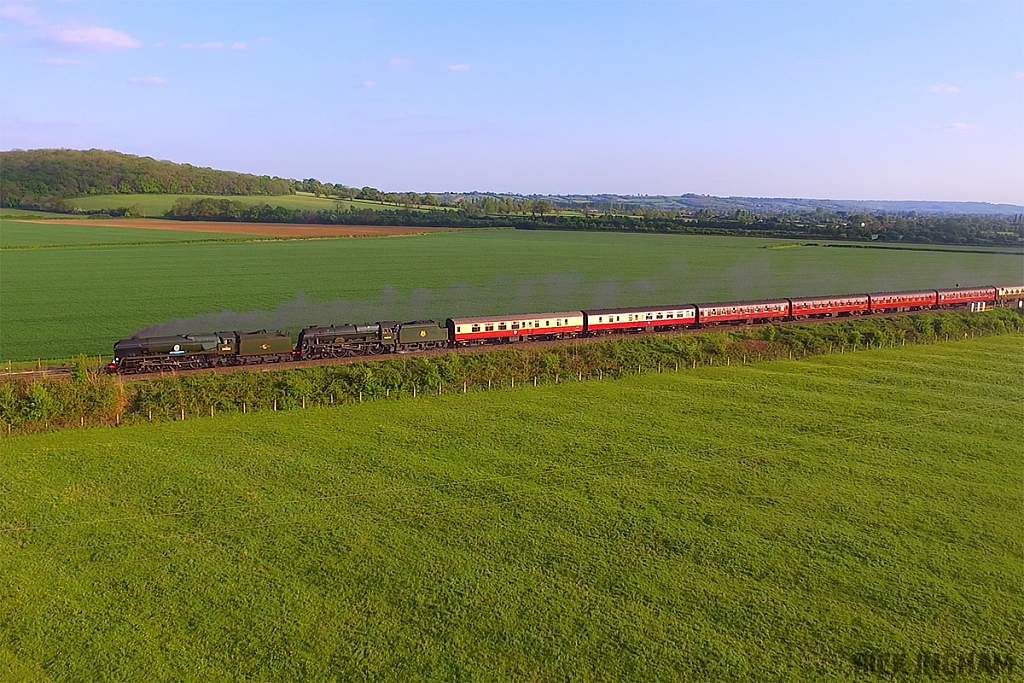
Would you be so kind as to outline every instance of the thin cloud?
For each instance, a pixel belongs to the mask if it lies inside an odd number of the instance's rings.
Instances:
[[[39,63],[48,66],[90,66],[91,62],[79,60],[58,58],[46,58],[39,60]]]
[[[212,42],[208,42],[201,44],[186,43],[181,45],[181,49],[190,50],[194,49],[205,50],[219,50],[225,47],[224,43],[220,41],[214,41]]]
[[[360,87],[365,88],[371,88],[376,86],[375,82],[371,80],[365,80],[361,85]]]
[[[155,43],[152,47],[156,49],[160,49],[164,48],[164,44],[162,43]]]
[[[1017,79],[1024,79],[1024,71],[1019,71],[1014,73],[1014,77]]]
[[[34,7],[22,5],[4,5],[0,7],[0,18],[12,20],[28,25],[39,25],[43,23],[39,16],[38,9]]]
[[[109,28],[72,23],[49,28],[45,37],[48,42],[56,43],[62,46],[92,51],[107,52],[125,49],[134,49],[141,46],[142,42],[121,31]]]
[[[960,92],[960,88],[951,85],[945,84],[938,84],[928,88],[928,92],[934,93],[945,94],[954,94]]]
[[[248,48],[248,42],[236,42],[231,45],[231,49],[239,50],[240,49],[244,49]]]
[[[454,64],[447,67],[448,70],[454,72],[464,72],[470,70],[470,65],[466,64]]]
[[[412,61],[409,59],[401,57],[396,57],[391,59],[388,63],[391,67],[396,68],[410,68],[412,65]]]
[[[140,77],[129,79],[129,83],[143,85],[163,85],[169,82],[167,79],[156,76],[147,76],[145,77]]]
[[[980,130],[981,126],[975,124],[971,124],[963,122],[957,122],[950,124],[946,124],[931,126],[932,130],[940,131],[959,132],[963,132],[976,130]]]

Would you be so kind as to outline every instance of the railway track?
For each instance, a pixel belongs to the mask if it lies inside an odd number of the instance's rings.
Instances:
[[[236,372],[271,372],[286,369],[352,364],[386,360],[396,358],[430,357],[453,353],[462,354],[484,353],[503,349],[556,347],[600,343],[605,341],[636,338],[669,337],[714,332],[723,332],[764,328],[770,325],[780,327],[899,317],[916,316],[937,311],[933,310],[883,313],[860,316],[818,318],[766,323],[725,324],[709,327],[661,331],[615,332],[598,336],[521,342],[506,344],[485,344],[481,346],[455,349],[447,348],[374,355],[362,355],[338,358],[277,362],[148,373],[124,376],[124,381],[143,381],[154,378],[187,376],[201,373],[228,374]],[[70,377],[71,369],[67,367],[51,367],[32,370],[18,370],[0,373],[0,379],[32,380]],[[104,372],[106,365],[89,368],[94,371]]]

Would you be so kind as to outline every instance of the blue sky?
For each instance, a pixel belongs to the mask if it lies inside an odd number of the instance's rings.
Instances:
[[[0,11],[0,148],[102,148],[222,169],[379,187],[384,190],[737,195],[867,199],[972,200],[1024,204],[1024,3],[753,2],[669,3],[2,2]]]

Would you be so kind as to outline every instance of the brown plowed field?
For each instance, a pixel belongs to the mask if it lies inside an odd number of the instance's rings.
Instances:
[[[425,232],[446,231],[454,228],[406,226],[371,226],[256,223],[202,221],[174,221],[155,219],[116,219],[79,221],[67,222],[76,226],[89,225],[108,227],[250,235],[274,237],[350,237],[387,236],[421,234]],[[50,225],[59,224],[59,221],[47,220],[45,221],[23,221]]]

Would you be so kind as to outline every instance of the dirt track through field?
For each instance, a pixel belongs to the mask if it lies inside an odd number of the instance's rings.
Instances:
[[[256,223],[202,221],[173,221],[154,219],[112,219],[108,220],[77,220],[65,223],[51,220],[41,221],[22,221],[49,225],[64,224],[79,226],[90,225],[106,227],[248,235],[275,237],[356,237],[410,235],[431,232],[453,230],[448,228],[409,226],[371,226]]]

